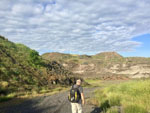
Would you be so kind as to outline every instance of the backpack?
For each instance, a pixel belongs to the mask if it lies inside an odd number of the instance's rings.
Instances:
[[[68,100],[73,103],[78,103],[81,98],[81,96],[80,92],[78,88],[74,88],[74,86],[71,87],[73,88],[71,88],[68,96]]]

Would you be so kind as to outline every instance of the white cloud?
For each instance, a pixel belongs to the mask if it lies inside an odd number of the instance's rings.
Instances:
[[[128,0],[124,1],[116,0],[23,0],[14,0],[16,1],[8,0],[0,0],[0,34],[5,36],[12,41],[17,42],[23,43],[34,49],[38,50],[41,54],[44,51],[70,52],[74,53],[87,54],[93,54],[104,51],[113,51],[122,52],[131,51],[141,44],[138,42],[132,41],[132,37],[140,35],[150,33],[150,25],[149,27],[150,19],[149,13],[150,11],[150,1],[146,0]]]
[[[39,4],[15,4],[12,8],[12,14],[25,16],[29,16],[41,14],[43,10],[43,6]]]

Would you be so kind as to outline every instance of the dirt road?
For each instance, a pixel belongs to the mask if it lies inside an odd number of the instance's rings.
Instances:
[[[21,104],[8,107],[0,108],[0,113],[71,113],[71,107],[70,103],[67,99],[68,91],[64,91],[66,92],[62,92],[54,95],[48,96],[44,96],[36,97],[32,99],[25,101],[22,103]],[[96,109],[94,106],[86,104],[83,107],[83,109],[84,113],[99,113],[99,109]],[[93,96],[93,91],[97,88],[84,88],[85,97],[86,99]]]

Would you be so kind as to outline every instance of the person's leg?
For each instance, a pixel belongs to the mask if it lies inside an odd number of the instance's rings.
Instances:
[[[82,104],[81,103],[77,103],[77,105],[78,113],[83,113],[82,106]]]
[[[77,113],[77,107],[76,103],[71,103],[72,111],[72,113]]]

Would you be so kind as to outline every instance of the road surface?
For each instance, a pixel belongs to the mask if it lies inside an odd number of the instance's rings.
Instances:
[[[0,113],[71,113],[71,106],[67,96],[68,96],[68,91],[63,91],[65,92],[61,92],[54,95],[49,96],[45,96],[35,97],[31,99],[27,100],[22,103],[18,105],[14,105],[7,107],[0,108]],[[83,107],[83,113],[100,113],[100,109],[99,108],[95,108],[93,105],[85,104]],[[86,99],[91,97],[94,96],[93,91],[97,88],[84,88],[85,98]]]

